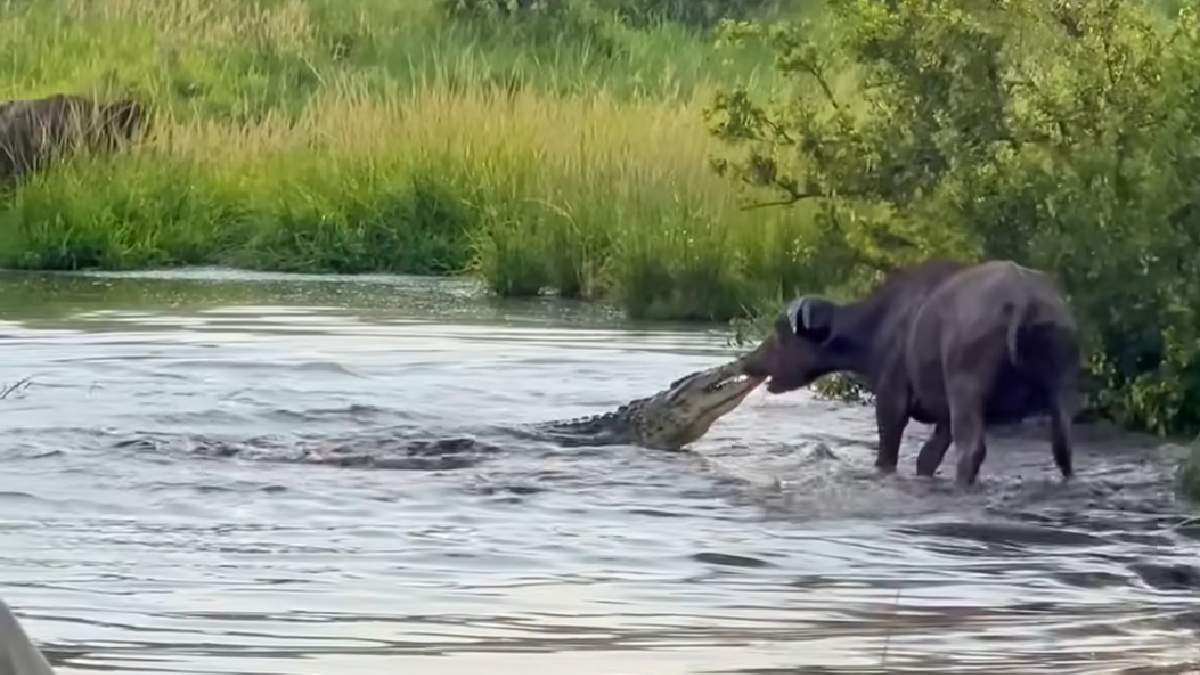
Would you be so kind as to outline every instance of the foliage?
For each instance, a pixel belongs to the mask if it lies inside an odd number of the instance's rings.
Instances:
[[[713,162],[717,171],[764,200],[781,204],[818,203],[831,222],[827,231],[838,259],[852,253],[835,279],[857,285],[877,272],[936,254],[969,259],[1004,257],[1054,272],[1067,290],[1087,335],[1092,406],[1126,423],[1162,432],[1200,429],[1200,267],[1194,254],[1200,235],[1200,144],[1196,141],[1200,114],[1200,24],[1193,9],[1171,14],[1119,0],[1009,0],[1000,4],[961,0],[829,0],[829,13],[818,19],[773,24],[727,23],[722,35],[732,42],[759,35],[773,41],[779,69],[794,85],[768,101],[739,86],[723,90],[707,112],[713,131],[731,149]]]

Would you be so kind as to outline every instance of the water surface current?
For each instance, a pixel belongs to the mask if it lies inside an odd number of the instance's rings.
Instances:
[[[759,674],[854,672],[1179,673],[1200,671],[1200,525],[1171,494],[1176,447],[1097,428],[1079,428],[1078,480],[1060,484],[1043,431],[1035,425],[994,435],[978,489],[962,493],[951,487],[953,451],[933,482],[912,476],[913,460],[928,427],[909,427],[898,475],[880,478],[872,469],[875,435],[872,409],[818,400],[803,391],[774,397],[758,390],[686,453],[659,452],[624,446],[565,448],[507,432],[526,423],[601,412],[661,389],[678,376],[722,362],[733,353],[722,330],[624,322],[601,308],[544,299],[516,302],[490,300],[469,282],[380,277],[313,277],[198,270],[172,273],[0,276],[0,383],[8,387],[0,404],[0,593],[60,673],[430,674]]]

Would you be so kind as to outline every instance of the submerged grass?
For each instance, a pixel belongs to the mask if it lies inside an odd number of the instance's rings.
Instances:
[[[701,111],[715,86],[770,77],[769,57],[753,48],[721,53],[700,34],[670,24],[637,31],[591,15],[557,26],[450,23],[425,3],[289,0],[141,3],[134,0],[52,0],[36,3],[7,1],[0,12],[0,98],[33,97],[62,91],[109,96],[135,94],[152,101],[156,119],[143,143],[115,157],[79,157],[29,181],[0,203],[0,264],[28,268],[126,268],[213,263],[274,270],[481,275],[495,292],[517,296],[552,289],[567,296],[618,299],[634,317],[723,319],[738,313],[747,300],[794,284],[800,251],[789,252],[811,221],[803,211],[741,212],[734,189],[708,168],[709,155],[721,149],[704,128]]]

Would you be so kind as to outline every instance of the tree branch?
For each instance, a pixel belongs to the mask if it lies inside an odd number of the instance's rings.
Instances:
[[[805,62],[805,67],[818,83],[832,107],[840,113],[842,108],[836,99],[834,92],[821,71],[813,63]]]
[[[765,202],[760,202],[744,206],[740,210],[745,211],[782,206],[789,206],[810,199],[829,198],[837,196],[859,197],[865,196],[865,192],[855,191],[833,194],[822,192],[798,192],[777,182],[776,186],[788,193],[788,197],[780,200]]]
[[[795,145],[796,142],[782,125],[770,119],[764,115],[761,122],[776,136],[783,141],[784,145]]]

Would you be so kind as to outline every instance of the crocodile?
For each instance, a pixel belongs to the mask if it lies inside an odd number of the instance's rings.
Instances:
[[[419,470],[442,470],[466,468],[483,461],[485,457],[502,451],[503,437],[553,443],[563,447],[633,445],[656,450],[676,451],[704,436],[715,421],[737,407],[764,379],[743,374],[741,358],[727,363],[681,377],[661,391],[598,415],[492,428],[483,434],[488,440],[467,435],[440,436],[419,432],[418,437],[405,433],[358,433],[346,439],[323,438],[302,448],[290,443],[282,447],[277,440],[263,439],[230,442],[224,440],[143,434],[117,443],[119,448],[155,450],[180,446],[181,440],[188,453],[214,457],[231,457],[293,463]]]
[[[666,389],[647,397],[634,400],[614,410],[598,415],[536,423],[520,434],[535,439],[552,441],[565,446],[629,444],[657,450],[678,450],[702,437],[715,421],[737,407],[765,378],[745,376],[739,359],[722,365],[693,373],[675,380]]]

